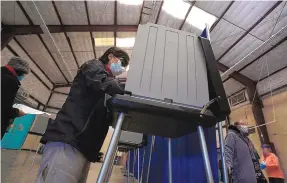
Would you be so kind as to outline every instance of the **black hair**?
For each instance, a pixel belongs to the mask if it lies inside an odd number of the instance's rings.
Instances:
[[[106,51],[99,59],[99,60],[105,64],[108,64],[109,61],[108,56],[109,54],[113,54],[115,57],[120,59],[123,67],[126,67],[129,63],[129,59],[130,61],[129,55],[123,50],[119,48],[115,47],[112,47],[107,50]]]

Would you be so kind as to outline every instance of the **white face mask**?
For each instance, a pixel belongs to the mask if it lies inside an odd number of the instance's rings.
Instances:
[[[241,125],[239,126],[238,127],[238,128],[243,134],[248,135],[248,126],[246,125]]]

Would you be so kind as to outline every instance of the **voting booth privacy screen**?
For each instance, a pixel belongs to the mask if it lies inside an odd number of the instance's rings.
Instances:
[[[125,90],[132,91],[133,95],[144,96],[149,96],[150,98],[162,100],[169,99],[176,103],[195,106],[200,108],[210,100],[208,84],[207,71],[205,57],[200,40],[197,35],[152,24],[140,25],[138,30],[128,77]],[[195,132],[184,136],[172,139],[172,176],[173,182],[180,183],[203,183],[207,182],[203,159],[198,132]],[[130,150],[129,165],[130,172],[133,173],[135,178],[142,177],[142,182],[147,182],[147,177],[149,183],[164,183],[169,182],[168,177],[168,142],[167,138],[155,136],[155,143],[152,145],[152,136],[148,135],[148,145],[139,149],[139,161],[137,153],[138,151]],[[204,129],[210,162],[215,183],[218,182],[218,169],[215,126]],[[150,160],[150,169],[148,174],[149,158]],[[190,123],[196,123],[190,118]],[[150,151],[152,147],[152,154],[150,157]],[[138,173],[138,163],[140,168]]]

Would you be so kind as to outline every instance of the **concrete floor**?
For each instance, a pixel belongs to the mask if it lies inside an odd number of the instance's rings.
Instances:
[[[38,169],[40,165],[41,155],[38,155],[35,160],[35,163],[30,171],[31,162],[32,163],[35,152],[23,151],[9,150],[5,150],[1,149],[1,183],[31,183],[35,182]],[[112,174],[109,183],[125,183],[127,178],[123,176],[123,166],[114,166]],[[87,179],[87,183],[96,183],[97,177],[100,171],[101,163],[91,163],[89,174]],[[132,183],[132,177],[130,181]]]

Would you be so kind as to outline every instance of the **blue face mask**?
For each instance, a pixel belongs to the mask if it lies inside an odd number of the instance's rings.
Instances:
[[[19,81],[22,81],[24,79],[24,75],[19,76],[17,77]]]
[[[112,72],[114,76],[120,75],[124,70],[122,66],[120,61],[116,63],[112,63],[110,67],[111,71]]]

